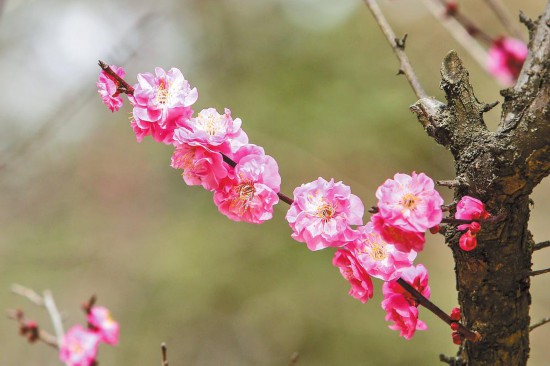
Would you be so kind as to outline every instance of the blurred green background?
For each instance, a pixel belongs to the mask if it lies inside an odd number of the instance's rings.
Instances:
[[[451,154],[430,140],[407,107],[416,100],[404,78],[395,76],[398,64],[369,13],[360,0],[284,0],[62,1],[12,0],[4,2],[0,23],[0,75],[3,85],[1,105],[0,169],[0,308],[20,308],[51,330],[45,311],[10,293],[10,283],[19,283],[40,290],[50,288],[66,317],[65,328],[85,320],[78,306],[94,293],[122,325],[120,346],[100,348],[100,365],[159,365],[161,341],[168,342],[170,365],[287,365],[292,352],[300,352],[299,365],[438,365],[438,353],[455,354],[448,327],[425,310],[420,312],[430,329],[406,341],[387,328],[381,307],[380,282],[376,282],[377,296],[365,305],[347,295],[349,285],[331,264],[332,251],[311,252],[291,239],[283,205],[276,206],[274,219],[260,226],[233,222],[218,213],[209,192],[185,185],[177,171],[169,168],[171,149],[148,140],[138,145],[128,123],[129,105],[113,115],[102,105],[95,88],[98,72],[97,59],[124,65],[131,83],[138,72],[152,72],[155,66],[180,68],[200,94],[196,109],[229,107],[242,122],[252,142],[263,146],[279,163],[285,193],[320,176],[345,181],[368,207],[375,204],[374,189],[396,172],[423,171],[435,179],[453,179]],[[497,83],[484,72],[417,0],[382,1],[382,5],[397,34],[408,33],[407,52],[427,92],[440,98],[439,65],[446,52],[455,48],[464,59],[480,101],[502,100]],[[457,305],[452,257],[440,236],[432,237],[418,260],[429,268],[433,302],[448,310]],[[0,317],[0,365],[58,365],[57,354],[42,344],[30,346],[18,334],[15,322]],[[530,226],[536,241],[548,240],[549,180],[537,187]],[[532,279],[532,319],[548,316],[550,278],[542,276]],[[504,31],[482,1],[472,0],[459,2],[491,35]],[[532,332],[532,365],[548,365],[547,344],[550,326]],[[533,18],[543,11],[545,0],[513,1],[504,1],[515,15],[520,8]],[[550,253],[535,253],[534,268],[548,267]],[[487,115],[488,124],[495,129],[499,107]],[[451,191],[441,190],[447,200]]]

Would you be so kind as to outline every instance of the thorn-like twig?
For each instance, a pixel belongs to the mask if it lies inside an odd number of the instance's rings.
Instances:
[[[550,318],[546,317],[548,318],[544,318],[533,324],[529,326],[529,332],[545,324],[550,322]]]
[[[447,314],[436,305],[429,300],[407,282],[401,278],[397,279],[397,283],[413,296],[418,303],[423,306],[434,314],[446,323],[450,325],[453,321],[448,314]],[[460,323],[456,323],[460,326],[457,331],[463,335],[467,339],[474,342],[481,340],[481,336],[478,332],[474,332],[470,330]]]
[[[442,186],[450,188],[467,187],[469,186],[469,184],[459,179],[456,179],[452,180],[438,180],[436,181],[436,185]]]
[[[390,25],[384,16],[380,8],[375,0],[363,0],[367,7],[368,7],[393,50],[400,63],[400,70],[406,77],[416,96],[420,99],[427,98],[427,94],[422,87],[416,75],[404,50],[405,46],[406,34],[402,40],[398,40]]]
[[[294,352],[291,356],[290,359],[289,366],[293,366],[296,365],[299,359],[299,354],[298,352]]]
[[[538,243],[534,245],[533,250],[534,251],[542,249],[548,247],[550,247],[550,241],[543,241],[545,242]]]
[[[484,113],[488,112],[500,103],[499,101],[496,101],[491,103],[485,104],[482,110]]]
[[[528,273],[528,276],[535,276],[545,274],[550,272],[550,268],[547,268],[545,269],[533,271],[529,271]]]
[[[402,38],[395,38],[395,40],[396,46],[402,50],[405,50],[406,42],[408,35],[406,32]]]
[[[529,31],[533,31],[535,27],[535,24],[533,20],[527,16],[524,12],[520,10],[519,19],[520,22],[526,26]]]
[[[161,345],[161,352],[162,356],[161,361],[162,361],[161,366],[169,366],[167,355],[167,347],[165,343],[163,342]]]

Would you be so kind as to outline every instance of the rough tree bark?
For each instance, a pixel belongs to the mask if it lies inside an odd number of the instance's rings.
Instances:
[[[488,131],[482,115],[492,107],[477,100],[468,79],[468,73],[454,50],[444,58],[441,70],[442,78],[441,87],[446,92],[447,105],[431,98],[422,98],[411,107],[428,134],[438,143],[449,149],[454,157],[457,180],[462,184],[454,190],[456,199],[466,195],[476,197],[487,203],[488,211],[500,217],[496,223],[484,225],[478,237],[478,248],[470,253],[460,250],[458,244],[460,233],[451,227],[446,233],[446,240],[454,254],[459,304],[462,308],[464,324],[483,335],[480,343],[466,342],[457,355],[450,363],[457,365],[525,365],[529,356],[529,328],[530,282],[529,275],[533,245],[532,237],[528,229],[530,194],[535,186],[550,172],[550,2],[543,15],[535,22],[527,22],[530,34],[529,54],[516,85],[501,92],[505,99],[498,131]]]

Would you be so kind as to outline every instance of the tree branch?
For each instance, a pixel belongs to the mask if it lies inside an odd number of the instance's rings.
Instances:
[[[550,241],[543,241],[545,242],[538,243],[534,245],[533,250],[534,251],[542,249],[548,247],[550,247]]]
[[[161,351],[162,355],[161,362],[161,366],[169,366],[169,364],[167,354],[167,347],[165,343],[163,342],[161,345]]]
[[[535,276],[545,274],[550,272],[550,268],[547,268],[545,269],[533,271],[529,271],[528,274],[530,276]]]
[[[364,2],[371,12],[390,45],[392,48],[400,63],[400,73],[404,74],[418,99],[427,98],[428,96],[422,87],[416,75],[404,50],[404,41],[397,38],[391,27],[382,12],[380,8],[375,0],[364,0]]]
[[[56,305],[52,294],[50,290],[45,290],[43,298],[44,300],[44,304],[48,312],[52,322],[56,336],[58,344],[61,346],[64,335],[64,331],[61,317]]]
[[[550,318],[544,318],[539,321],[529,326],[529,332],[545,324],[550,322]]]

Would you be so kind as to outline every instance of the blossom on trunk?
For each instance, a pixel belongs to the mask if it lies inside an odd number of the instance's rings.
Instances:
[[[228,176],[228,165],[224,162],[221,154],[210,150],[205,147],[199,145],[193,146],[185,144],[177,145],[171,159],[171,166],[176,169],[183,169],[182,177],[187,185],[201,185],[207,190],[212,191],[218,189],[222,179]]]
[[[350,187],[340,182],[335,183],[333,179],[327,181],[320,177],[315,181],[304,184],[294,190],[294,201],[286,215],[287,220],[293,231],[292,237],[297,241],[306,243],[308,248],[313,251],[329,247],[339,247],[354,239],[357,234],[349,225],[361,225],[364,208],[363,204],[359,198],[351,193]]]
[[[493,42],[488,53],[487,65],[488,71],[500,81],[504,86],[510,86],[514,84],[518,77],[528,53],[528,49],[525,43],[517,39],[509,37],[500,37]]]
[[[435,189],[433,180],[423,173],[417,174],[414,171],[411,176],[399,173],[395,174],[394,179],[388,179],[376,190],[376,196],[378,199],[378,209],[381,217],[390,225],[407,231],[416,232],[423,232],[439,224],[442,219],[442,213],[441,206],[444,201]]]
[[[100,339],[100,335],[94,331],[85,329],[80,325],[75,325],[65,334],[60,344],[59,353],[60,360],[64,362],[68,366],[89,366],[93,364],[95,360]]]
[[[88,323],[91,327],[100,337],[100,341],[109,344],[114,345],[118,344],[119,338],[119,324],[112,319],[110,311],[107,308],[98,306],[93,306],[88,313],[87,318]]]
[[[416,330],[423,330],[427,329],[426,323],[418,319],[418,304],[412,295],[404,289],[395,281],[383,283],[383,293],[384,299],[382,303],[382,307],[386,312],[386,320],[395,323],[388,327],[393,330],[399,330],[402,337],[409,339],[413,336]],[[412,266],[402,271],[401,278],[408,283],[418,291],[426,298],[430,298],[430,289],[428,285],[428,274],[426,268],[420,264],[415,267]]]
[[[129,101],[134,105],[132,126],[139,142],[144,136],[151,135],[155,141],[171,145],[174,129],[184,125],[193,112],[190,106],[199,98],[196,88],[191,89],[189,83],[183,76],[179,69],[173,68],[166,72],[161,68],[157,67],[154,75],[150,73],[137,74],[138,82],[134,87],[134,92]]]
[[[123,100],[118,92],[118,82],[112,78],[109,74],[102,70],[99,75],[98,80],[96,84],[100,95],[104,104],[113,112],[118,111],[123,104]],[[114,65],[110,65],[111,70],[114,70],[115,74],[123,78],[125,77],[125,70],[121,67]]]
[[[374,214],[371,218],[371,223],[372,221],[374,231],[378,233],[386,242],[394,245],[399,250],[403,252],[408,252],[412,251],[419,252],[423,250],[425,239],[425,234],[422,232],[408,231],[389,224],[384,220],[380,214]]]
[[[457,204],[456,209],[455,218],[465,220],[481,220],[486,219],[491,216],[486,210],[483,202],[475,198],[468,196],[463,196]],[[464,224],[457,227],[460,230],[467,230],[471,224]]]
[[[368,273],[361,265],[357,259],[351,252],[345,249],[340,249],[336,251],[332,262],[334,266],[338,267],[343,277],[348,280],[351,286],[349,293],[351,296],[359,300],[363,303],[366,303],[369,299],[373,297],[373,286],[372,281]]]
[[[273,206],[277,203],[279,199],[277,195],[280,189],[281,179],[278,170],[278,166],[276,162],[272,157],[265,155],[248,155],[240,160],[235,168],[234,177],[227,177],[220,183],[220,187],[214,192],[214,201],[220,212],[235,221],[243,221],[251,223],[261,223],[272,218]]]
[[[346,246],[355,256],[359,262],[369,275],[385,281],[390,281],[399,278],[402,270],[411,266],[417,254],[414,250],[404,252],[399,250],[393,245],[388,243],[375,231],[371,222],[366,225],[357,228],[358,235],[357,238]]]

